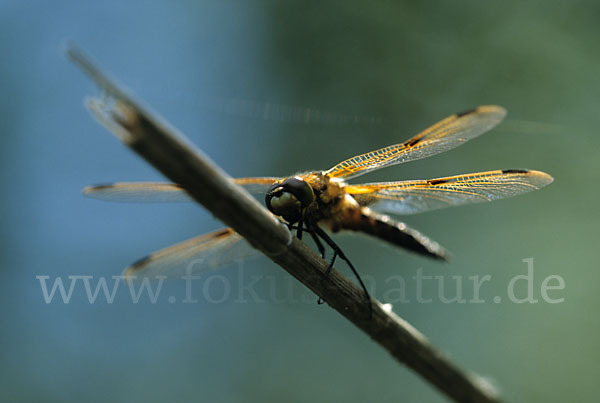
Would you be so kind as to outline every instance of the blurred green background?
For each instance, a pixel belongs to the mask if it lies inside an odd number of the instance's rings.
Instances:
[[[112,278],[126,265],[149,252],[221,226],[203,208],[193,205],[120,205],[84,199],[79,190],[89,183],[163,178],[93,121],[81,105],[84,96],[97,93],[92,84],[64,58],[61,44],[70,39],[91,52],[100,64],[168,119],[233,176],[287,175],[299,170],[326,169],[344,158],[403,140],[448,115],[481,104],[500,104],[509,110],[508,120],[495,130],[451,152],[360,177],[366,181],[429,178],[499,168],[533,168],[551,173],[556,182],[541,191],[507,200],[405,217],[407,223],[436,239],[455,255],[446,266],[407,254],[362,237],[337,237],[378,298],[390,300],[394,274],[406,279],[406,302],[394,303],[394,309],[461,365],[488,377],[510,401],[597,401],[598,391],[598,265],[593,261],[598,241],[598,190],[594,178],[600,166],[598,133],[600,4],[587,1],[308,2],[304,1],[70,2],[28,2],[0,1],[0,123],[2,199],[0,302],[2,306],[0,396],[1,401],[45,402],[324,401],[383,401],[440,402],[446,399],[326,306],[318,306],[313,297],[266,258],[226,270],[207,288],[217,299],[225,282],[260,280],[254,290],[263,301],[237,301],[234,295],[217,304],[201,296],[202,283],[193,286],[199,303],[183,304],[181,281],[166,282],[156,304],[143,297],[134,305],[126,288],[119,288],[112,304],[101,298],[90,304],[80,283],[69,302],[45,302],[37,276],[62,277],[81,275]],[[492,276],[480,291],[485,303],[418,303],[412,278],[420,267],[426,275],[443,276],[447,297],[456,294],[452,276],[461,276],[465,298],[473,297],[468,276]],[[507,299],[507,283],[528,268],[522,260],[533,257],[535,304],[516,304]],[[551,305],[540,299],[540,285],[550,274],[563,277],[566,289],[549,293],[565,302]],[[438,296],[438,283],[430,280],[423,289],[424,296]],[[527,291],[521,282],[517,294]]]

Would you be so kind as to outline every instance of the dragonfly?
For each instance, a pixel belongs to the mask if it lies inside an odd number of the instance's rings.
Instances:
[[[329,273],[338,257],[346,262],[356,277],[370,306],[370,296],[358,272],[347,256],[327,232],[351,231],[366,234],[419,255],[443,261],[448,259],[449,253],[434,240],[386,214],[407,215],[472,203],[486,202],[514,196],[542,188],[554,181],[551,176],[541,171],[522,169],[504,169],[458,175],[425,180],[411,180],[356,184],[350,184],[348,180],[375,170],[428,157],[454,148],[488,131],[500,123],[506,115],[505,108],[493,105],[484,105],[464,112],[451,115],[406,141],[347,159],[324,171],[312,171],[285,177],[252,177],[231,179],[254,195],[263,196],[268,210],[283,221],[301,240],[304,233],[310,234],[323,259],[326,254],[324,243],[334,251],[324,278]],[[126,268],[125,276],[150,276],[175,274],[185,266],[186,273],[219,268],[237,261],[261,254],[231,228],[225,228],[190,239],[150,254]],[[85,196],[103,200],[123,202],[175,202],[194,201],[178,184],[155,182],[124,182],[85,187],[83,191]]]

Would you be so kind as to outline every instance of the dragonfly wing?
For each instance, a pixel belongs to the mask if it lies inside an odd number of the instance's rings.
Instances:
[[[87,197],[108,201],[121,202],[140,202],[151,203],[174,202],[190,202],[194,200],[187,194],[183,188],[178,185],[169,183],[149,182],[125,182],[121,183],[113,183],[88,186],[84,188],[82,193]]]
[[[245,188],[250,194],[260,195],[264,196],[272,185],[276,182],[280,181],[284,178],[276,177],[249,177],[247,178],[235,178],[233,179],[235,183]]]
[[[482,134],[496,126],[506,115],[505,109],[498,106],[491,105],[487,106],[481,106],[469,111],[452,115],[430,127],[412,138],[400,144],[393,145],[351,158],[338,164],[326,172],[329,176],[347,179],[353,177],[364,174],[370,171],[392,165],[420,159],[452,149]]]
[[[259,256],[260,252],[254,248],[240,235],[230,228],[226,228],[199,236],[155,252],[139,260],[126,268],[124,275],[130,278],[134,277],[177,276],[183,276],[187,274],[203,272],[220,268],[241,260]]]
[[[83,193],[85,196],[102,200],[120,202],[154,203],[173,202],[192,202],[193,200],[182,187],[176,184],[156,182],[126,182],[124,183],[114,183],[91,186],[84,188]],[[272,177],[256,177],[254,178],[238,178],[232,180],[237,184],[242,186],[248,191],[253,194],[264,194],[272,184],[280,179]]]
[[[400,214],[411,214],[464,204],[490,201],[509,197],[539,189],[551,183],[554,179],[549,175],[543,172],[532,170],[497,170],[428,180],[419,180],[358,185],[349,185],[344,188],[348,193],[352,194],[359,204],[370,207],[378,211]]]

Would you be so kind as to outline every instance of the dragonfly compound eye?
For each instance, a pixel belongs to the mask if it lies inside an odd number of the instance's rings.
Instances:
[[[267,208],[274,214],[282,217],[289,222],[295,222],[299,221],[302,215],[302,210],[313,202],[315,198],[313,191],[309,184],[303,180],[297,177],[293,177],[272,186],[266,194],[265,201]]]

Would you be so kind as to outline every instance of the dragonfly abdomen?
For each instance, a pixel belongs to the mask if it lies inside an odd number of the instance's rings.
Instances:
[[[418,231],[409,227],[405,224],[394,220],[388,216],[376,213],[369,209],[362,207],[346,213],[344,219],[337,222],[336,228],[332,228],[334,231],[339,230],[348,230],[366,233],[394,245],[431,258],[439,260],[448,260],[449,254],[443,247]]]

